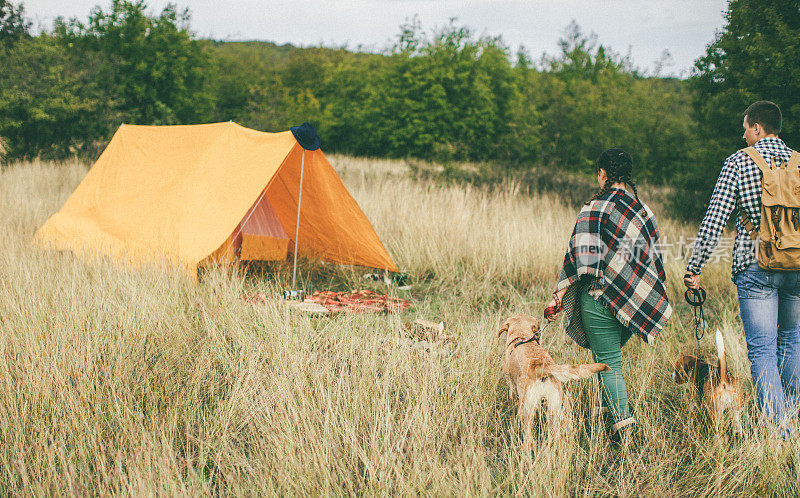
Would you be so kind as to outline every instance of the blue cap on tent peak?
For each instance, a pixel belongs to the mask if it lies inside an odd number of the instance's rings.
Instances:
[[[321,145],[319,137],[314,127],[306,121],[303,125],[291,127],[290,129],[298,143],[305,149],[311,151],[319,149]]]

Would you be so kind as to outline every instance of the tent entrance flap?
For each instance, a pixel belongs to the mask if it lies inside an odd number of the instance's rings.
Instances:
[[[285,259],[288,251],[289,237],[283,228],[267,198],[263,193],[258,202],[245,217],[242,224],[242,237],[240,253],[240,260],[276,260]]]
[[[241,260],[251,260],[272,261],[285,259],[288,251],[289,240],[255,235],[243,234],[242,239],[240,257]]]
[[[266,197],[263,193],[228,238],[209,258],[214,261],[221,262],[240,260],[256,260],[271,261],[285,259],[288,253],[289,238]]]

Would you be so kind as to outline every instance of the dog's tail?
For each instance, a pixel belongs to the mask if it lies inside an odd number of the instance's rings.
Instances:
[[[588,379],[602,371],[610,370],[609,365],[602,363],[592,363],[591,364],[551,365],[546,371],[547,374],[551,375],[561,382],[565,382],[570,380],[583,379]]]
[[[721,381],[725,381],[727,377],[727,366],[723,336],[719,328],[717,328],[715,334],[716,347],[718,356],[719,377]]]

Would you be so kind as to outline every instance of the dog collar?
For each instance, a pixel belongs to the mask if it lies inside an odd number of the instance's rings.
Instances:
[[[521,341],[517,342],[512,349],[511,353],[512,352],[519,346],[523,344],[525,344],[537,339],[537,336],[540,337],[542,331],[543,331],[549,326],[551,322],[548,321],[548,322],[543,326],[535,333],[530,337]]]
[[[537,336],[533,335],[515,344],[513,348],[511,348],[511,352],[513,353],[516,348],[517,350],[517,346],[522,346],[522,345],[532,341],[532,340]]]
[[[527,339],[522,340],[516,343],[512,349],[512,352],[519,346],[530,342],[534,340],[535,340],[536,336],[535,333],[534,335]]]

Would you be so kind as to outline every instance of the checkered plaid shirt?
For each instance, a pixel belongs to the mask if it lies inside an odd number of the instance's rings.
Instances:
[[[698,232],[692,255],[687,266],[687,272],[699,274],[717,245],[726,224],[734,208],[743,209],[750,219],[754,229],[758,230],[760,225],[761,196],[762,188],[761,172],[756,164],[742,149],[726,158],[715,186],[705,215]],[[739,216],[736,223],[736,234],[733,247],[731,277],[740,272],[756,261],[755,246]],[[767,137],[758,141],[753,147],[763,156],[769,165],[773,157],[781,158],[787,162],[793,151],[778,137]]]
[[[579,294],[586,283],[591,296],[614,315],[621,324],[649,344],[653,344],[657,335],[664,327],[672,312],[666,293],[666,277],[659,249],[659,229],[654,215],[650,208],[624,189],[612,188],[608,193],[584,206],[578,215],[555,289],[567,289],[563,299],[567,333],[579,346],[589,348],[580,312]]]

